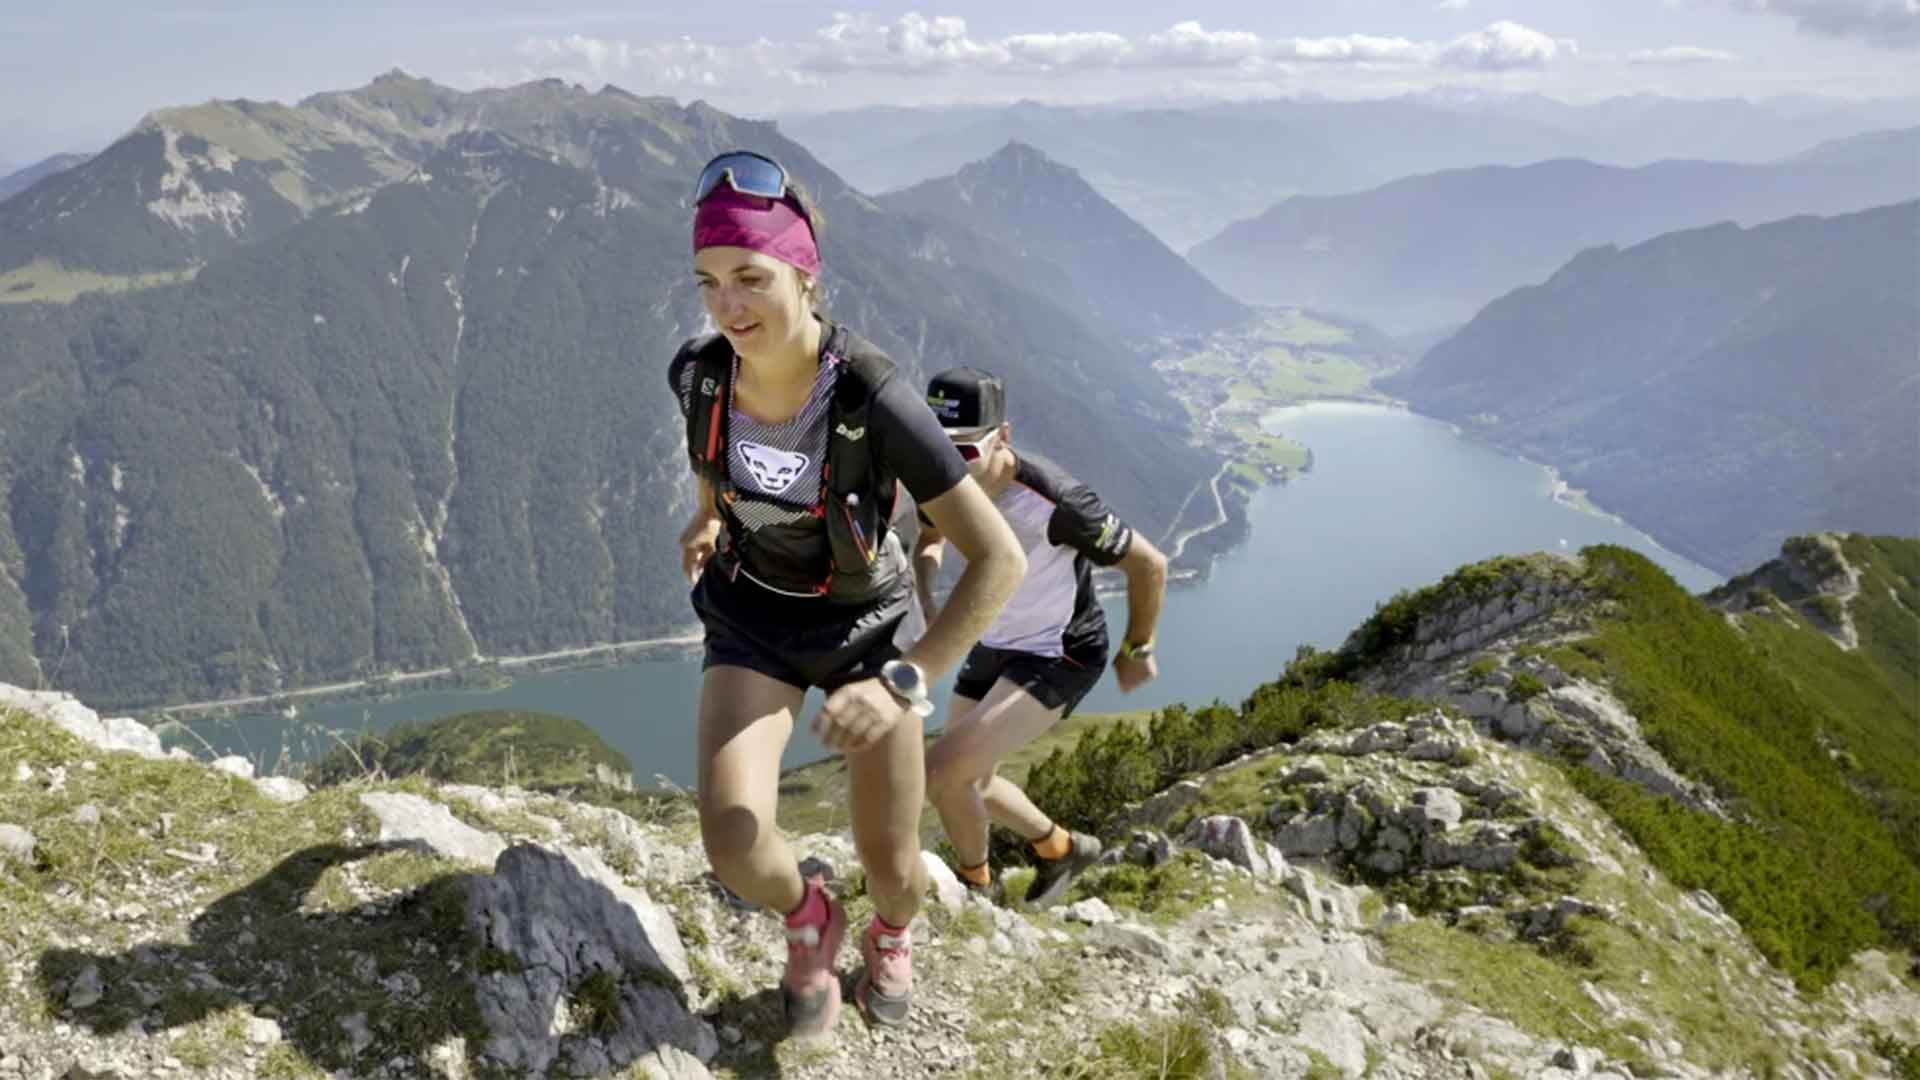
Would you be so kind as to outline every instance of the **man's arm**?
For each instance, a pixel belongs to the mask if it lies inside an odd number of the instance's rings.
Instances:
[[[1157,677],[1157,660],[1150,649],[1145,656],[1133,654],[1132,650],[1152,644],[1158,618],[1163,605],[1167,575],[1167,561],[1164,555],[1143,537],[1135,533],[1127,552],[1117,564],[1126,575],[1129,617],[1127,630],[1114,661],[1115,678],[1124,694]]]
[[[1127,553],[1117,564],[1126,576],[1129,616],[1125,643],[1142,644],[1152,641],[1163,604],[1168,576],[1168,563],[1164,554],[1142,536],[1136,533]]]

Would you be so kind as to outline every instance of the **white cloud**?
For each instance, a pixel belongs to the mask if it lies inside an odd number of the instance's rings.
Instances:
[[[1680,65],[1722,62],[1730,62],[1737,59],[1736,54],[1723,50],[1691,46],[1673,46],[1664,48],[1638,50],[1628,54],[1627,63],[1639,65]]]
[[[1111,32],[1030,32],[994,38],[974,35],[963,17],[911,13],[886,22],[869,14],[840,12],[805,40],[715,44],[692,40],[633,42],[576,34],[522,41],[519,67],[480,73],[484,82],[505,82],[552,76],[587,83],[612,81],[634,89],[753,92],[757,88],[817,84],[840,77],[988,74],[1043,77],[1098,70],[1217,71],[1238,80],[1258,79],[1297,63],[1360,69],[1451,67],[1493,72],[1540,67],[1575,54],[1576,44],[1506,20],[1447,42],[1360,34],[1320,37],[1267,37],[1245,30],[1211,29],[1196,21],[1181,21],[1160,32],[1131,37]]]
[[[1261,58],[1269,45],[1258,34],[1244,31],[1207,30],[1198,21],[1182,21],[1164,32],[1149,35],[1146,39],[1145,61],[1152,66],[1183,67],[1213,67],[1238,65]]]
[[[980,68],[1004,67],[1011,61],[1009,52],[1004,45],[970,38],[964,18],[949,16],[926,17],[912,12],[888,24],[877,23],[867,14],[835,13],[832,24],[816,32],[815,42],[797,47],[797,67],[821,72],[937,70],[962,66]]]
[[[1456,38],[1439,51],[1437,62],[1449,66],[1486,71],[1501,71],[1523,68],[1541,67],[1563,57],[1578,54],[1577,42],[1571,39],[1552,37],[1514,22],[1503,20],[1491,24],[1483,30]]]
[[[1285,39],[1275,43],[1273,53],[1283,59],[1325,63],[1424,63],[1430,61],[1436,53],[1437,46],[1397,37],[1390,38],[1356,34],[1342,37],[1300,38]]]
[[[1889,48],[1920,48],[1920,0],[1732,0],[1734,7],[1751,12],[1776,14],[1793,18],[1799,30],[1827,36],[1854,38]]]
[[[1034,33],[1013,35],[1002,40],[1012,63],[1045,70],[1068,68],[1109,67],[1126,62],[1133,54],[1133,46],[1123,35],[1105,32],[1075,32],[1071,33]]]

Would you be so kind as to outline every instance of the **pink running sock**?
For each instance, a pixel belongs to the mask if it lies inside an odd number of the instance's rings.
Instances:
[[[785,916],[786,927],[795,928],[823,925],[828,921],[829,915],[828,903],[824,890],[812,882],[806,882],[804,886],[805,892],[803,899],[796,908]]]

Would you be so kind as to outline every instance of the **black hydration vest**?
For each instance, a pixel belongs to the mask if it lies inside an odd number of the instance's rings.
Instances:
[[[841,603],[863,603],[888,595],[905,572],[905,556],[886,542],[899,490],[896,480],[872,454],[868,423],[874,397],[897,370],[881,350],[841,326],[824,324],[822,354],[841,360],[829,409],[827,448],[812,516],[824,519],[828,558],[786,541],[781,525],[760,529],[750,535],[730,509],[737,495],[729,471],[728,438],[734,354],[730,344],[719,333],[692,339],[682,346],[670,369],[670,379],[679,386],[684,364],[694,364],[687,429],[689,455],[695,472],[706,479],[715,494],[727,541],[715,557],[731,578],[738,575],[744,563],[755,580],[763,580],[770,565],[784,570],[774,587],[811,593]]]

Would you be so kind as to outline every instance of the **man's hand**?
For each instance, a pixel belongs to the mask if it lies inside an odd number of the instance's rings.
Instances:
[[[1145,658],[1133,659],[1119,658],[1114,661],[1114,671],[1119,686],[1123,693],[1128,693],[1157,677],[1157,664],[1154,658],[1150,656]]]
[[[858,753],[877,743],[905,716],[911,715],[908,707],[877,678],[867,678],[844,685],[827,696],[822,708],[812,723],[812,730],[829,749],[843,753]]]
[[[696,583],[706,563],[715,552],[721,521],[717,516],[702,514],[689,523],[680,536],[683,571],[690,585]]]

